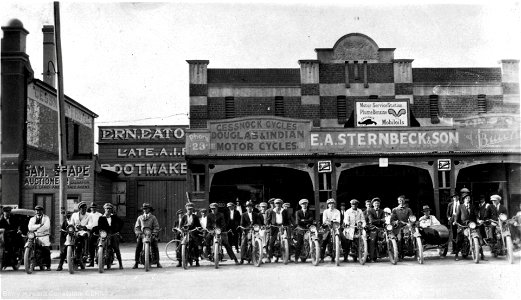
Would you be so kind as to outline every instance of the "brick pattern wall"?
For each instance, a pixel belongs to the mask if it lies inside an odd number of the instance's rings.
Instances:
[[[345,83],[345,65],[343,64],[320,64],[319,67],[319,82],[322,83]],[[351,81],[352,75],[351,77],[351,73],[349,76]]]
[[[301,95],[319,95],[320,93],[320,91],[319,84],[302,84],[301,87]]]
[[[56,154],[41,150],[28,146],[26,150],[27,150],[26,155],[27,153],[27,160],[33,161],[40,160],[57,160],[58,158],[58,154]]]
[[[459,82],[493,82],[497,83],[501,82],[501,68],[412,68],[413,82],[429,82],[436,83]]]
[[[208,105],[207,107],[207,111],[208,119],[212,120],[219,119],[224,119],[225,117],[225,98],[223,97],[208,97],[207,100]]]
[[[392,63],[369,63],[367,66],[368,70],[367,73],[368,83],[394,83],[394,68]],[[359,73],[363,80],[363,64],[361,64]],[[350,74],[350,79],[352,78]]]
[[[301,107],[302,117],[313,121],[313,126],[318,127],[320,126],[320,106],[318,105],[302,105]]]
[[[207,108],[210,106],[202,105],[191,105],[190,108],[190,128],[206,128],[206,121],[207,119],[211,119],[209,115],[208,116],[208,111],[212,111]],[[223,112],[223,117],[224,115],[224,100],[221,108]]]
[[[206,84],[190,84],[189,87],[189,96],[207,96],[208,94],[208,85]]]
[[[235,97],[235,107],[236,117],[256,116],[267,115],[274,115],[275,112],[274,97],[253,97],[243,98]]]
[[[283,86],[294,85],[300,85],[300,69],[208,69],[207,73],[208,83],[211,84],[252,85]]]
[[[412,95],[413,93],[413,84],[411,83],[395,83],[395,94],[398,95]]]
[[[459,118],[477,115],[477,109],[478,111],[477,102],[477,96],[439,96],[439,109],[440,117],[451,118]]]
[[[335,96],[321,96],[320,99],[320,118],[323,119],[330,119],[337,118],[337,106],[336,108],[337,101],[337,97]]]
[[[414,104],[410,104],[410,108],[413,114],[416,118],[430,118],[430,109],[429,96],[414,96]]]

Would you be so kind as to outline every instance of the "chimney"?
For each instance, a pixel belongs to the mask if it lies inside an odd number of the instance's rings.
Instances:
[[[56,88],[56,71],[57,73],[56,64],[56,54],[54,34],[54,25],[44,25],[42,29],[43,35],[43,81],[47,84],[55,88]]]

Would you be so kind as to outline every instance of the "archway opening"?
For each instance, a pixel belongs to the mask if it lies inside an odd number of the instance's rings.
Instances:
[[[267,202],[271,198],[280,198],[285,202],[289,202],[291,207],[290,212],[292,213],[299,208],[298,201],[303,198],[307,198],[310,202],[310,206],[314,204],[314,194],[312,182],[309,174],[303,171],[281,167],[244,167],[223,171],[215,174],[210,189],[210,203],[214,202],[218,203],[220,207],[225,207],[227,202],[234,202],[238,199],[241,205],[244,206],[245,202],[250,200],[257,204],[263,201]]]
[[[360,203],[359,207],[363,209],[365,200],[370,200],[377,196],[382,200],[381,205],[382,209],[386,207],[392,208],[397,206],[397,196],[404,195],[409,201],[409,206],[415,215],[422,215],[421,210],[423,205],[429,205],[435,215],[434,196],[431,178],[429,172],[422,169],[409,166],[391,165],[387,167],[380,167],[376,165],[358,167],[342,171],[339,180],[337,190],[337,199],[339,203],[345,202],[349,209],[349,201],[356,198]]]

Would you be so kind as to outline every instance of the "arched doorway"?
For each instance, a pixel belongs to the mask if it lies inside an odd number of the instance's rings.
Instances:
[[[521,164],[509,163],[486,163],[467,167],[460,170],[457,178],[456,189],[458,192],[461,188],[465,187],[471,190],[471,198],[474,203],[478,204],[480,196],[484,196],[487,202],[492,194],[499,194],[502,198],[505,205],[510,215],[514,214],[519,210],[519,206],[521,199]]]
[[[214,175],[211,185],[209,198],[211,203],[213,202],[224,204],[231,201],[235,203],[238,198],[242,206],[246,201],[251,200],[256,204],[271,198],[280,198],[285,202],[289,202],[291,206],[290,212],[294,212],[298,207],[298,201],[303,198],[310,199],[310,204],[314,203],[314,195],[313,186],[309,174],[306,172],[284,167],[244,167],[219,172]]]
[[[391,165],[387,167],[380,167],[376,165],[351,168],[341,173],[337,187],[337,198],[339,203],[345,202],[349,208],[348,201],[354,198],[360,201],[360,208],[364,209],[364,201],[378,196],[382,200],[381,207],[383,208],[387,207],[392,208],[397,206],[397,196],[404,195],[410,200],[409,205],[415,215],[421,215],[421,209],[423,205],[429,205],[434,213],[434,196],[431,178],[428,171],[422,169],[409,166]]]

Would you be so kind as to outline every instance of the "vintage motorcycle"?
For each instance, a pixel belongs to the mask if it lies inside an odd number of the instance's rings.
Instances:
[[[69,225],[66,230],[67,234],[64,246],[67,250],[66,255],[68,266],[68,270],[70,274],[73,274],[78,265],[83,271],[88,258],[88,238],[89,234],[84,226],[79,226],[76,229],[73,225]]]
[[[408,218],[408,222],[400,222],[406,224],[401,229],[403,239],[402,242],[403,244],[402,251],[400,254],[401,257],[408,256],[414,256],[420,265],[424,263],[423,249],[423,245],[420,233],[418,229],[416,216],[412,215]]]
[[[209,250],[209,255],[210,261],[214,262],[214,263],[216,270],[219,266],[219,262],[224,260],[224,254],[222,244],[222,233],[223,235],[221,228],[216,228],[213,230],[207,231],[210,232],[208,233],[213,235],[213,241],[212,245]],[[227,234],[231,232],[231,229],[226,232],[223,234]]]
[[[14,270],[18,270],[22,262],[23,253],[23,249],[17,249],[14,242],[17,232],[14,230],[6,230],[2,228],[0,231],[0,270],[3,270],[10,266]]]
[[[158,264],[159,258],[155,252],[151,250],[152,239],[155,238],[152,232],[152,229],[148,227],[143,227],[142,233],[140,237],[142,240],[143,247],[140,253],[139,259],[139,263],[145,266],[145,271],[149,272],[151,265]]]
[[[96,253],[97,255],[96,259],[97,261],[99,274],[104,272],[104,265],[108,269],[110,269],[114,259],[114,251],[111,245],[110,240],[110,236],[107,232],[103,230],[99,230],[99,236],[97,244],[97,249]]]
[[[353,241],[349,250],[353,255],[358,260],[361,265],[364,265],[367,259],[368,252],[367,241],[367,234],[365,230],[362,225],[362,222],[359,222],[355,228],[354,227]]]
[[[398,262],[398,254],[397,239],[393,231],[395,226],[391,224],[386,224],[384,228],[379,228],[371,224],[368,229],[377,231],[376,236],[376,249],[377,257],[380,258],[389,257],[390,262],[394,265]]]
[[[253,262],[254,265],[258,267],[262,264],[262,252],[263,246],[262,240],[260,236],[260,232],[261,228],[259,225],[255,224],[252,228],[246,228],[239,226],[243,231],[243,234],[247,234],[247,243],[245,257],[240,259],[248,260],[248,263]]]
[[[479,249],[480,251],[479,235],[477,229],[477,225],[475,222],[469,221],[466,226],[458,223],[455,224],[458,226],[458,231],[463,230],[464,237],[463,244],[461,248],[461,253],[463,258],[467,258],[470,253],[475,263],[479,263]]]
[[[289,262],[289,242],[287,230],[287,226],[279,225],[278,228],[279,229],[277,235],[274,245],[274,248],[273,253],[276,258],[276,262],[278,261],[279,257],[281,257],[285,265]],[[271,227],[276,227],[274,226],[268,226]]]
[[[24,259],[24,264],[25,270],[27,274],[31,274],[34,270],[36,266],[39,266],[40,270],[44,270],[46,266],[45,260],[42,254],[43,246],[41,242],[37,237],[34,231],[29,231],[27,234],[27,240],[25,244]]]
[[[511,236],[510,229],[507,223],[508,218],[506,214],[501,213],[497,221],[489,220],[491,225],[496,227],[495,234],[495,242],[490,242],[489,244],[492,253],[494,257],[506,255],[507,260],[510,264],[514,264],[513,245]]]
[[[313,266],[318,266],[320,259],[320,246],[317,228],[315,225],[310,225],[307,229],[303,229],[296,226],[296,231],[304,231],[303,243],[300,255],[300,257],[295,257],[296,260],[300,258],[301,262],[306,262],[307,258],[311,258]]]
[[[178,231],[181,235],[181,241],[178,246],[178,251],[180,251],[181,256],[181,260],[182,266],[185,270],[188,269],[188,264],[192,265],[192,261],[197,258],[193,256],[193,249],[189,249],[192,247],[197,247],[197,245],[192,245],[195,244],[191,242],[193,232],[202,230],[198,227],[190,230],[184,227],[180,229],[176,228],[172,229]]]
[[[448,251],[449,235],[449,230],[446,226],[439,224],[441,225],[435,225],[428,227],[434,233],[430,235],[424,233],[424,231],[428,229],[419,228],[422,240],[423,246],[424,251],[432,249],[437,249],[440,257],[445,257]]]
[[[331,235],[331,247],[329,252],[330,256],[335,260],[336,267],[340,265],[341,248],[340,234],[340,230],[342,230],[341,226],[339,222],[332,222],[331,224],[327,225],[323,224],[322,226],[328,228]]]

